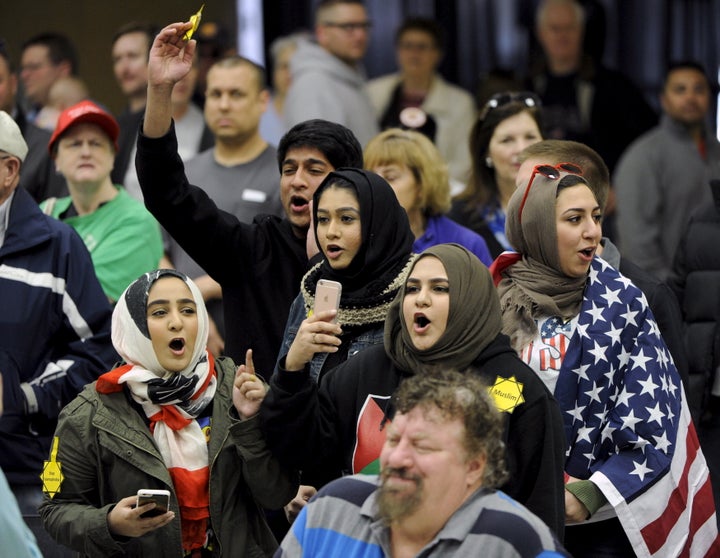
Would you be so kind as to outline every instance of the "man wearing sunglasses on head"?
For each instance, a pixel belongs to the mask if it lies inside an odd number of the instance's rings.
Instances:
[[[292,84],[287,95],[284,119],[287,129],[310,118],[320,118],[344,125],[356,135],[361,145],[365,145],[379,131],[373,109],[365,90],[365,77],[361,62],[366,52],[371,24],[362,0],[321,0],[316,10],[315,23],[315,43],[301,41],[291,60]]]

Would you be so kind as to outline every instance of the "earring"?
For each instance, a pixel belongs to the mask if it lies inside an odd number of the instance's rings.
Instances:
[[[486,166],[489,168],[493,168],[493,162],[490,156],[487,156],[485,160]]]

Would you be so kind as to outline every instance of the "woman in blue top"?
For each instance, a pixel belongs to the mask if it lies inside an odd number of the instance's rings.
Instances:
[[[444,243],[457,243],[470,251],[488,267],[493,259],[486,243],[480,235],[456,223],[445,215],[451,207],[450,186],[448,168],[436,146],[421,132],[391,128],[374,137],[368,144],[364,153],[365,166],[382,176],[390,184],[407,214],[415,239],[413,250],[419,253],[432,246]]]

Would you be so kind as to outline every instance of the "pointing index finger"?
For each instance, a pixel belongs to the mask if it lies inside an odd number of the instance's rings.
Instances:
[[[246,359],[245,364],[246,368],[246,372],[254,376],[256,375],[252,355],[252,349],[248,349],[246,353]]]

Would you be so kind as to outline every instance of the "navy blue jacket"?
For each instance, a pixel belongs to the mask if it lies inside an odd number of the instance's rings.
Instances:
[[[28,192],[17,187],[9,209],[8,227],[0,251],[0,364],[4,387],[4,412],[0,420],[0,464],[10,484],[39,484],[43,461],[48,458],[50,443],[60,409],[75,397],[84,387],[110,368],[119,358],[111,345],[110,334],[111,307],[97,280],[89,254],[82,240],[72,228],[43,214]]]

